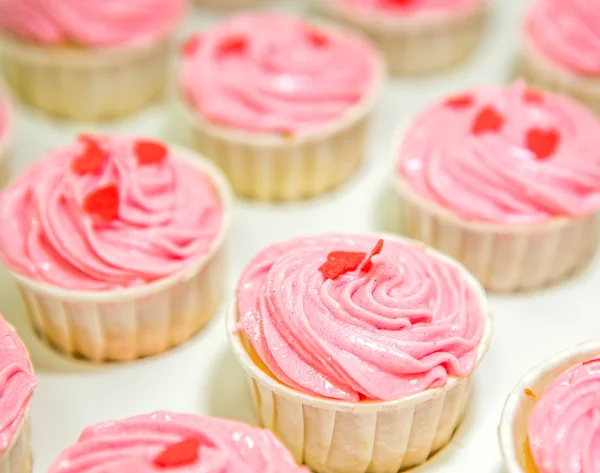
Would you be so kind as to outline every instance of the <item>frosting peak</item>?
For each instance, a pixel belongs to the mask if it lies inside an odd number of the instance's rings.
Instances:
[[[361,13],[386,15],[409,16],[425,14],[453,14],[471,10],[483,4],[487,0],[323,0],[342,7],[352,8]]]
[[[296,239],[271,246],[257,255],[243,273],[238,288],[239,329],[248,336],[259,357],[278,380],[295,389],[313,395],[342,400],[396,400],[431,388],[444,386],[450,376],[465,377],[475,368],[479,343],[484,333],[487,317],[474,287],[459,268],[410,244],[390,239],[381,244],[376,237],[351,235],[327,235]],[[328,267],[342,265],[342,270],[330,273]]]
[[[154,281],[178,272],[210,251],[222,227],[222,204],[210,180],[192,164],[177,156],[176,152],[157,142],[118,137],[82,137],[72,145],[52,152],[9,186],[2,194],[0,215],[4,223],[0,231],[0,253],[9,267],[20,274],[64,288],[80,290],[106,290],[135,286]]]

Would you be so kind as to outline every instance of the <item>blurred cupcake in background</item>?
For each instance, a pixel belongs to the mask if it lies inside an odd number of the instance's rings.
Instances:
[[[204,8],[209,8],[215,10],[230,11],[238,9],[246,8],[259,5],[265,2],[263,0],[194,0],[198,5]]]
[[[55,116],[72,119],[95,120],[116,118],[137,111],[153,101],[159,99],[164,92],[168,76],[168,56],[171,37],[186,8],[187,0],[107,0],[91,2],[87,0],[0,0],[0,41],[1,65],[5,80],[22,101]]]
[[[239,195],[266,200],[292,200],[315,195],[337,187],[351,176],[364,157],[369,120],[380,94],[384,72],[379,54],[369,43],[351,33],[335,28],[314,25],[302,18],[272,13],[246,13],[232,16],[206,32],[189,38],[182,50],[179,88],[182,101],[192,131],[195,146],[223,169]]]
[[[11,158],[12,132],[12,113],[7,100],[0,94],[0,187],[5,185],[10,179],[12,163]]]
[[[488,8],[489,0],[314,0],[321,11],[363,31],[370,36],[379,47],[387,60],[389,69],[392,74],[418,74],[429,73],[453,67],[464,62],[476,49],[481,40]]]
[[[224,277],[224,239],[228,229],[231,200],[227,183],[215,167],[187,150],[170,148],[159,142],[133,138],[83,136],[74,143],[51,152],[11,184],[1,195],[0,255],[16,280],[36,332],[64,352],[97,361],[124,361],[160,353],[187,340],[204,326],[214,313],[219,303]]]
[[[539,87],[573,96],[596,112],[600,114],[600,1],[532,0],[525,23],[525,42],[521,67],[521,71],[530,83]]]

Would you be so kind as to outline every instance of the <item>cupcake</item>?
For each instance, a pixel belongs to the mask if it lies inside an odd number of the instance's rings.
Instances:
[[[260,425],[269,428],[288,446],[298,462],[302,461],[317,473],[362,473],[395,472],[421,464],[448,443],[463,417],[468,402],[473,372],[487,351],[491,333],[491,317],[483,288],[454,261],[417,242],[388,237],[353,235],[326,235],[295,239],[269,247],[256,256],[242,274],[236,297],[228,315],[228,335],[235,354],[249,376]]]
[[[165,88],[169,69],[168,62],[169,45],[176,26],[183,14],[187,0],[106,0],[92,2],[85,0],[5,0],[0,3],[0,49],[2,69],[7,83],[22,101],[55,116],[83,120],[96,120],[116,118],[137,111],[161,96]]]
[[[464,62],[475,50],[481,39],[488,8],[488,0],[419,0],[405,1],[383,0],[314,0],[326,14],[363,31],[378,45],[386,58],[391,74],[418,74],[429,73],[453,67]]]
[[[440,249],[461,262],[491,291],[512,291],[539,288],[567,276],[588,262],[596,246],[596,218],[600,203],[600,154],[596,138],[600,133],[600,124],[593,115],[569,99],[526,88],[522,82],[505,87],[486,87],[450,97],[432,106],[420,114],[404,135],[397,153],[395,181],[402,208],[400,226],[405,234]]]
[[[224,276],[224,238],[229,225],[230,193],[223,177],[211,164],[182,149],[171,149],[159,142],[133,138],[82,136],[73,144],[51,152],[9,186],[0,197],[1,217],[4,224],[0,230],[0,255],[13,275],[25,301],[34,329],[44,338],[64,352],[97,361],[123,361],[160,353],[189,339],[211,318],[219,302]]]
[[[577,473],[600,471],[600,384],[600,341],[580,345],[561,353],[530,371],[520,382],[510,396],[505,406],[499,431],[500,442],[507,473]]]
[[[8,104],[0,95],[0,186],[4,186],[9,180],[11,172],[11,162],[10,151],[12,135],[11,131],[12,123],[11,124],[12,119]]]
[[[270,432],[232,421],[195,415],[166,412],[157,412],[121,420],[101,423],[85,429],[76,443],[62,452],[47,473],[84,473],[100,471],[122,472],[131,471],[147,473],[164,471],[234,473],[310,473],[305,469],[297,466],[292,457]]]
[[[587,2],[556,0],[533,0],[530,5],[525,25],[523,58],[520,71],[532,85],[573,96],[600,114],[600,3],[596,0]]]
[[[29,413],[31,397],[37,383],[33,374],[33,368],[26,349],[14,330],[8,326],[0,314],[0,473],[29,473],[31,469],[31,454],[29,442]]]
[[[232,16],[201,35],[192,37],[183,45],[180,88],[183,105],[191,127],[195,146],[224,170],[238,195],[266,200],[289,200],[312,196],[334,188],[348,179],[364,157],[367,126],[381,88],[383,73],[380,58],[374,49],[360,38],[341,30],[313,25],[304,19],[272,13],[249,13]]]

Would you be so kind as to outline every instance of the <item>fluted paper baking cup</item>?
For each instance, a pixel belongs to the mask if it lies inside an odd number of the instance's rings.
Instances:
[[[268,369],[257,355],[247,337],[236,329],[238,319],[237,302],[235,299],[227,312],[227,331],[230,344],[236,357],[247,373],[259,424],[272,431],[290,450],[298,463],[304,463],[317,473],[395,473],[423,463],[432,455],[448,444],[463,418],[469,397],[473,373],[465,378],[449,377],[445,387],[432,389],[394,401],[353,403],[314,396],[297,391],[281,383],[268,374]],[[489,347],[492,329],[492,319],[485,292],[479,283],[461,267],[462,272],[475,290],[487,319],[485,331],[479,345],[476,367],[481,362]],[[458,266],[456,262],[428,247],[427,252],[451,264]],[[403,239],[417,245],[421,243]]]
[[[161,353],[186,341],[201,329],[213,316],[220,302],[225,278],[226,260],[225,239],[229,225],[232,202],[231,192],[225,178],[211,163],[188,151],[173,146],[178,158],[184,159],[196,167],[210,180],[219,196],[223,209],[221,231],[214,241],[209,252],[180,272],[138,288],[130,288],[99,292],[69,290],[47,284],[12,272],[22,295],[34,330],[46,341],[69,355],[82,357],[96,362],[111,361],[127,361]]]
[[[350,109],[345,116],[317,131],[292,136],[270,133],[252,133],[220,126],[209,122],[181,96],[180,104],[191,129],[194,147],[217,164],[227,176],[235,192],[241,196],[267,201],[277,201],[296,200],[314,196],[332,190],[347,181],[360,165],[366,153],[366,141],[371,116],[380,95],[385,76],[385,70],[382,59],[378,58],[376,77],[373,87],[360,103]]]
[[[17,97],[27,104],[54,116],[82,120],[101,120],[121,117],[139,110],[151,102],[160,98],[165,90],[168,76],[170,40],[166,39],[148,44],[100,48],[57,47],[38,45],[7,36],[0,35],[1,68],[6,82]]]
[[[542,395],[545,389],[557,379],[566,369],[600,355],[600,341],[592,341],[575,346],[560,353],[537,366],[527,373],[510,394],[504,408],[498,432],[501,451],[507,473],[531,473],[537,471],[529,448],[528,435],[529,419],[537,401]]]
[[[438,206],[430,203],[415,193],[400,175],[395,171],[394,183],[400,207],[394,223],[398,232],[421,241],[447,254],[464,265],[488,290],[506,292],[537,289],[549,285],[574,273],[589,262],[597,246],[598,214],[569,218],[555,218],[546,223],[527,225],[505,225],[465,220]]]
[[[534,47],[530,45],[526,45],[523,50],[520,65],[520,71],[530,85],[556,93],[567,95],[571,96],[596,113],[600,115],[600,75],[594,76],[588,76],[580,75],[567,69],[563,68],[546,58],[543,54],[536,51]]]
[[[473,54],[480,42],[488,14],[489,3],[484,1],[480,7],[463,14],[437,16],[429,15],[417,18],[398,17],[385,14],[369,16],[353,10],[349,7],[340,6],[329,0],[315,0],[322,11],[344,23],[365,32],[381,50],[387,61],[390,72],[397,75],[424,74],[451,68],[464,62]]]
[[[29,410],[25,416],[11,443],[4,453],[0,454],[0,473],[30,473],[32,468],[32,462],[29,436]]]

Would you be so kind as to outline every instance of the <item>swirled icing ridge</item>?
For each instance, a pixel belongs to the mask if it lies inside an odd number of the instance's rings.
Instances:
[[[324,278],[319,269],[332,251],[361,252],[368,254],[377,242],[377,237],[350,235],[327,235],[296,239],[269,247],[257,255],[243,273],[238,288],[239,329],[247,335],[260,358],[279,381],[302,392],[329,398],[357,401],[362,399],[393,400],[446,384],[449,376],[465,377],[474,369],[479,344],[485,328],[485,315],[474,289],[460,269],[410,244],[387,239],[380,254],[373,257],[368,271],[359,268],[346,272],[334,280]]]

